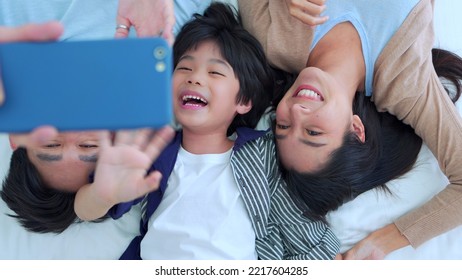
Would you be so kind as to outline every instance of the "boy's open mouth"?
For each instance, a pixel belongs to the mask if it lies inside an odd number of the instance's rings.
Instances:
[[[185,106],[203,107],[207,106],[208,102],[203,98],[198,96],[192,95],[184,95],[182,98],[182,105]]]

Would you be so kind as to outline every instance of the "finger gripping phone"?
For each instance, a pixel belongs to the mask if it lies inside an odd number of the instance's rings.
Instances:
[[[0,71],[5,93],[4,103],[0,107],[0,132],[27,132],[41,125],[53,125],[59,130],[126,129],[147,127],[158,128],[172,122],[173,116],[171,88],[172,70],[172,49],[163,38],[155,38],[140,38],[63,42],[29,43],[14,43],[0,44]]]

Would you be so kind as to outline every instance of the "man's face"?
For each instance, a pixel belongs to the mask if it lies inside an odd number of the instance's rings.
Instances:
[[[67,192],[75,192],[82,186],[88,183],[89,176],[95,169],[99,147],[99,142],[100,132],[67,132],[65,133],[60,133],[55,137],[51,138],[44,143],[39,145],[27,147],[28,158],[38,170],[42,179],[46,184],[54,189]],[[21,136],[10,135],[10,143],[14,146],[16,138]]]

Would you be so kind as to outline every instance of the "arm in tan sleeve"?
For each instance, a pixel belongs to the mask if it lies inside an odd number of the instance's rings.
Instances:
[[[271,20],[269,10],[269,0],[238,0],[238,7],[242,22],[243,26],[261,43],[264,49],[265,53],[267,53],[267,36],[269,28],[271,24]]]
[[[450,183],[446,188],[424,205],[400,217],[395,223],[400,231],[410,242],[413,247],[417,247],[424,242],[453,228],[462,224],[462,168],[462,119],[445,91],[436,74],[432,63],[431,52],[433,45],[433,12],[431,0],[422,0],[416,7],[400,29],[385,48],[375,65],[374,90],[373,99],[380,111],[387,111],[395,115],[404,122],[412,126],[427,145],[438,160],[441,169],[449,179]]]
[[[244,27],[254,36],[259,40],[263,47],[271,65],[277,68],[293,73],[297,73],[306,67],[307,62],[313,35],[313,30],[310,26],[303,23],[294,17],[290,15],[286,2],[282,0],[238,0],[239,10]]]

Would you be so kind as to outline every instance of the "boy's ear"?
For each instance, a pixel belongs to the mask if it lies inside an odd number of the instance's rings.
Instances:
[[[365,143],[365,129],[363,124],[359,116],[357,115],[353,115],[352,127],[355,134],[357,135],[361,142]]]
[[[237,113],[242,115],[248,113],[252,108],[252,103],[253,102],[249,101],[246,104],[242,103],[237,105]]]

